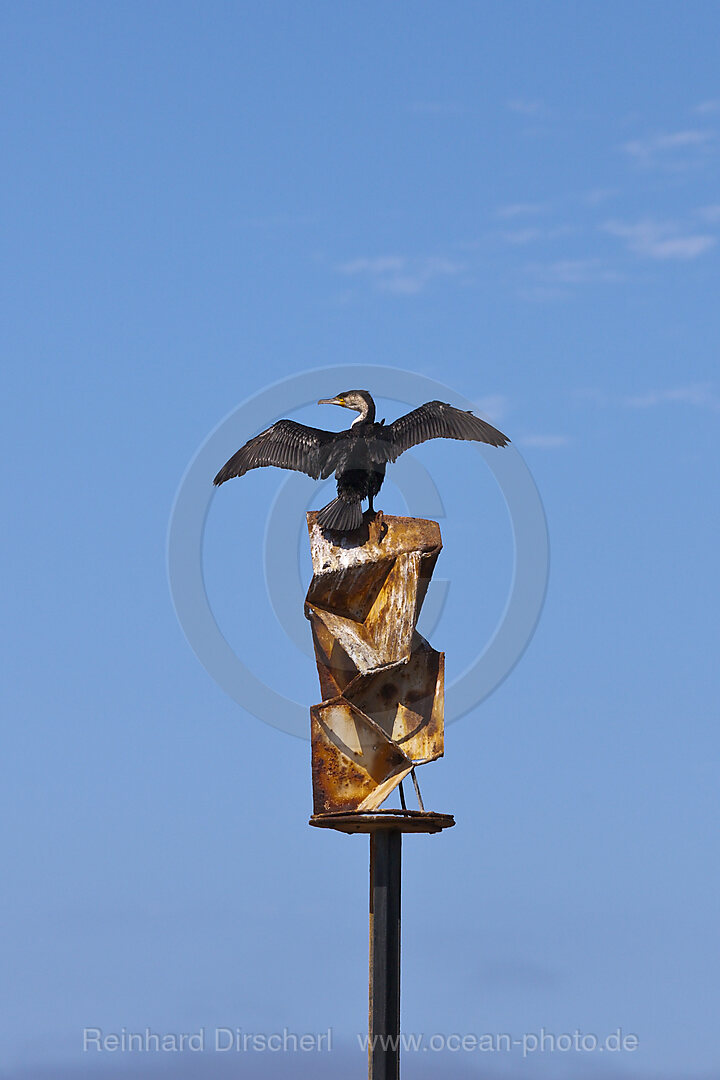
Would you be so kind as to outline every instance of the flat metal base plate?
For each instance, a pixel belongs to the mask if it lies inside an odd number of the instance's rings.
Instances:
[[[397,830],[404,833],[435,833],[456,825],[453,815],[434,812],[414,810],[388,809],[369,812],[339,812],[313,815],[308,822],[313,827],[333,829],[347,833],[371,833],[381,830]]]

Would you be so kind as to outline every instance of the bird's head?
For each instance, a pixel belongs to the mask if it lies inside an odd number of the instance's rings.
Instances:
[[[319,399],[318,404],[335,404],[356,411],[361,414],[359,419],[363,420],[367,419],[374,420],[375,412],[375,407],[374,402],[369,392],[365,390],[351,390],[340,393],[335,398]]]

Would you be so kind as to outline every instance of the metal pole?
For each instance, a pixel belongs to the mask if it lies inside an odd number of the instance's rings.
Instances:
[[[369,976],[369,1057],[368,1070],[369,1080],[399,1080],[401,912],[401,856],[402,834],[399,829],[381,829],[370,833],[370,912],[369,925],[370,953]]]

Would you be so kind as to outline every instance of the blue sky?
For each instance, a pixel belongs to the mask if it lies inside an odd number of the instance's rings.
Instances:
[[[307,370],[370,363],[416,372],[455,387],[507,432],[528,463],[545,505],[553,560],[547,602],[534,640],[510,679],[448,733],[446,758],[423,773],[426,802],[458,819],[450,833],[405,842],[403,1027],[410,1032],[636,1032],[640,1048],[622,1055],[448,1056],[442,1070],[454,1076],[704,1080],[717,1074],[718,717],[716,596],[720,178],[719,14],[711,3],[449,3],[6,4],[2,13],[4,277],[4,568],[3,996],[0,1076],[61,1078],[244,1075],[363,1075],[354,1035],[366,1027],[366,842],[310,830],[309,746],[253,719],[213,683],[187,645],[173,612],[164,566],[168,520],[179,482],[200,444],[230,410],[269,384]],[[450,582],[449,600],[431,638],[456,676],[494,631],[512,576],[512,540],[503,499],[482,460],[459,445],[432,443],[414,452],[442,495],[444,549],[437,573]],[[284,476],[268,469],[219,490],[209,513],[204,567],[211,599],[227,638],[268,683],[311,705],[318,694],[313,665],[286,637],[271,611],[262,566],[264,523]],[[332,1060],[158,1060],[81,1053],[82,1029],[189,1031],[202,1027],[335,1032]],[[344,415],[298,403],[299,417],[337,427]],[[406,1055],[406,1077],[434,1075],[422,1054]],[[403,512],[399,486],[388,483],[383,509]],[[317,398],[339,392],[318,373]]]

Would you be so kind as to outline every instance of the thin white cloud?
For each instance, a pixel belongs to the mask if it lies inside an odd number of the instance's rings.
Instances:
[[[341,264],[338,268],[341,273],[352,275],[362,273],[377,275],[403,270],[409,261],[404,256],[381,256],[370,258],[358,258]]]
[[[552,285],[574,285],[601,282],[615,282],[623,280],[622,275],[617,271],[608,266],[600,259],[592,258],[588,259],[562,259],[540,264],[532,264],[526,270],[539,280]]]
[[[597,206],[615,197],[618,193],[618,189],[614,188],[593,188],[584,193],[581,197],[581,201],[590,206]]]
[[[685,404],[698,408],[720,411],[720,397],[710,383],[698,383],[684,386],[660,390],[652,390],[639,395],[625,397],[622,401],[623,405],[630,408],[645,409],[668,404]]]
[[[504,218],[513,218],[525,216],[533,216],[545,213],[548,209],[547,204],[541,203],[529,203],[517,203],[509,204],[499,207],[496,212],[497,217]]]
[[[502,238],[505,242],[515,246],[522,246],[539,239],[544,235],[541,229],[533,228],[528,228],[526,229],[514,230],[503,233]]]
[[[645,220],[632,224],[615,221],[609,221],[602,226],[604,231],[625,241],[628,250],[641,257],[659,260],[690,260],[698,257],[717,245],[715,237],[706,233],[691,232],[683,229],[675,222],[661,222],[650,220]]]
[[[531,434],[520,437],[517,441],[520,445],[528,447],[550,449],[563,447],[569,444],[570,440],[568,436],[556,434]]]
[[[720,203],[718,204],[712,204],[699,208],[697,212],[698,216],[710,223],[720,223]]]
[[[544,110],[544,104],[541,100],[517,98],[506,102],[507,109],[511,111],[527,117],[540,115]]]
[[[704,115],[720,113],[720,99],[711,99],[702,102],[695,106],[693,111],[698,114]]]
[[[412,295],[423,291],[433,279],[456,275],[464,269],[463,264],[441,257],[434,256],[424,257],[411,257],[395,255],[357,258],[341,264],[337,268],[340,273],[349,276],[358,276],[367,279],[377,290],[402,295]]]
[[[572,392],[575,399],[582,401],[590,401],[600,406],[604,406],[610,404],[610,399],[606,392],[596,387],[584,387],[576,389]]]
[[[472,411],[477,415],[481,415],[495,422],[499,422],[507,414],[509,407],[509,402],[507,396],[500,394],[486,395],[486,396],[474,400]]]
[[[509,230],[501,234],[501,238],[507,243],[516,246],[523,246],[536,241],[545,240],[551,240],[578,232],[578,227],[570,225],[561,225],[548,229],[535,227],[531,227]]]
[[[720,396],[712,384],[707,382],[704,383],[694,383],[663,389],[653,389],[639,394],[620,396],[608,393],[596,387],[578,389],[574,391],[574,397],[578,400],[591,402],[600,407],[622,407],[643,410],[665,405],[682,404],[697,408],[720,411]]]
[[[518,291],[518,296],[525,301],[536,303],[557,303],[568,299],[572,296],[572,292],[566,288],[550,285],[536,284],[522,287]]]
[[[696,154],[715,139],[715,132],[705,129],[688,129],[674,132],[658,134],[625,142],[621,147],[637,164],[648,167],[655,166],[674,168],[685,167],[696,159]]]

